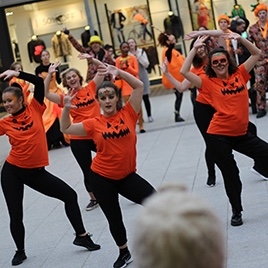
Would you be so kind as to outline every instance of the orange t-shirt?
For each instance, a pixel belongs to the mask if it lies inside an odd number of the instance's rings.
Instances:
[[[181,82],[185,79],[184,78],[180,73],[180,70],[183,64],[185,59],[183,55],[175,49],[172,49],[172,53],[171,62],[168,62],[168,63],[167,67],[169,72],[177,81]],[[162,76],[162,82],[163,86],[167,89],[172,89],[176,87],[168,80],[168,79],[164,73]],[[165,47],[162,52],[162,61],[164,61],[164,59],[166,56],[167,47]]]
[[[210,94],[211,100],[211,104],[216,110],[208,128],[207,133],[220,135],[233,136],[238,136],[246,134],[248,126],[249,119],[248,112],[248,92],[246,84],[250,77],[249,73],[246,70],[244,64],[243,64],[238,67],[238,70],[227,79],[210,78],[206,75],[200,75],[202,82],[202,88],[200,92],[204,90],[204,93]]]
[[[45,132],[42,119],[42,115],[46,108],[45,105],[40,105],[38,101],[34,97],[31,102],[22,113],[16,116],[11,115],[0,120],[0,136],[5,134],[9,137],[9,141],[11,145],[11,150],[7,158],[7,162],[22,168],[34,168],[47,166],[49,164],[48,157],[48,152]]]
[[[81,89],[75,91],[74,93],[78,92],[76,96],[71,103],[77,107],[70,110],[70,114],[72,118],[73,123],[78,123],[89,118],[94,118],[99,116],[100,114],[100,109],[98,101],[95,99],[96,89],[96,83],[92,79],[86,86],[81,88]],[[70,135],[71,139],[77,139],[81,140],[90,139],[86,136],[80,136]],[[63,106],[63,95],[61,95],[61,106]]]
[[[122,179],[131,173],[136,171],[136,124],[138,117],[138,115],[128,101],[125,106],[117,113],[113,116],[109,117],[105,117],[101,114],[100,117],[83,121],[84,127],[90,138],[94,140],[97,148],[97,153],[92,162],[91,169],[95,172],[107,178],[118,180]]]
[[[211,102],[211,98],[209,93],[201,90],[198,87],[197,89],[199,93],[197,96],[196,101],[197,101],[204,104],[210,104]],[[192,72],[199,76],[203,74],[205,74],[204,65],[198,68],[193,67],[191,70],[191,72]]]
[[[129,73],[138,78],[138,74],[139,70],[138,62],[136,57],[132,55],[127,55],[129,56],[125,57],[120,56],[116,58],[116,62],[115,63],[116,67],[123,70]],[[122,96],[130,96],[132,92],[132,88],[125,80],[121,79],[120,78],[120,82],[116,81],[116,85],[122,90]],[[122,69],[122,65],[125,66],[125,64],[127,61],[128,67],[123,69]]]

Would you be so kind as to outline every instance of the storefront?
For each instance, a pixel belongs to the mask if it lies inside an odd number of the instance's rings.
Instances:
[[[58,39],[57,32],[61,37],[63,28],[68,28],[73,36],[82,44],[82,36],[86,31],[93,35],[96,30],[104,43],[113,45],[117,50],[120,42],[130,37],[134,37],[138,42],[139,46],[152,51],[151,61],[154,61],[149,72],[150,80],[159,82],[161,77],[159,66],[161,55],[161,48],[157,46],[157,38],[160,32],[170,27],[171,17],[175,18],[176,23],[177,47],[185,56],[189,48],[189,42],[184,42],[182,36],[197,27],[199,23],[207,24],[208,28],[217,28],[217,17],[224,13],[230,16],[235,5],[239,5],[239,1],[229,0],[140,0],[133,1],[101,0],[64,0],[32,1],[6,0],[1,2],[0,15],[0,71],[7,69],[13,61],[21,62],[25,71],[33,72],[39,63],[35,56],[39,49],[44,47],[51,53],[51,61],[60,60],[64,66],[77,67],[85,76],[87,67],[86,61],[80,61],[77,57],[78,53],[72,46],[67,55],[59,56],[53,48],[53,43]],[[256,21],[251,11],[252,0],[243,0],[243,7],[247,17],[252,24]],[[148,21],[146,33],[142,32],[140,22],[134,19],[137,13],[141,14]],[[36,51],[32,47],[38,40],[39,46]],[[121,23],[114,21],[122,17],[122,27],[117,26]]]

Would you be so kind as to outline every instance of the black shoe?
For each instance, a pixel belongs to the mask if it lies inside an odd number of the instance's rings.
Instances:
[[[242,216],[241,212],[233,212],[233,214],[231,218],[231,225],[234,226],[241,226],[243,223]]]
[[[146,133],[145,129],[140,129],[140,133]]]
[[[98,249],[100,249],[100,245],[94,243],[90,237],[92,235],[87,234],[86,236],[76,236],[75,240],[73,242],[74,245],[81,246],[86,248],[90,251],[100,250]]]
[[[267,180],[268,180],[268,174],[266,174],[263,170],[260,165],[257,165],[256,162],[252,168],[251,167],[251,172],[252,172],[257,175],[261,177],[262,179]]]
[[[125,267],[130,263],[132,262],[132,258],[130,253],[129,251],[123,255],[120,254],[118,258],[114,264],[113,267],[116,268],[121,268]]]
[[[257,114],[257,110],[256,105],[252,105],[251,109],[252,107],[252,114]]]
[[[266,110],[264,109],[260,109],[257,114],[256,118],[260,118],[265,116],[266,114]]]
[[[209,176],[207,180],[207,185],[210,187],[214,187],[216,184],[216,178],[211,176]]]
[[[175,122],[184,122],[185,121],[180,115],[175,113]]]
[[[86,210],[89,211],[90,211],[98,207],[99,205],[97,200],[93,200],[91,199],[89,204],[86,206]]]
[[[15,266],[20,264],[24,262],[23,261],[27,259],[27,257],[24,250],[19,250],[18,252],[17,250],[12,260],[12,265]]]

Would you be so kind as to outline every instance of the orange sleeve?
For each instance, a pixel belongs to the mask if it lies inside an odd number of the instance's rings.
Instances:
[[[127,69],[125,70],[128,72],[133,75],[137,77],[138,75],[139,68],[137,59],[135,58],[137,57],[131,56],[129,65]]]

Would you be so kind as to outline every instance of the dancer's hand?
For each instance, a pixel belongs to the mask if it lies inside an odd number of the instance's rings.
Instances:
[[[91,59],[92,61],[93,58],[94,57],[87,53],[82,53],[78,55],[78,57],[80,60],[87,59]]]
[[[74,89],[69,89],[67,94],[64,96],[63,101],[64,107],[68,109],[74,108],[78,108],[76,107],[78,106],[72,105],[72,100],[76,97],[77,93],[77,91],[75,94]]]
[[[19,76],[19,72],[14,70],[8,70],[4,71],[4,72],[0,74],[0,78],[3,78],[3,80],[7,80],[13,77],[17,77]]]
[[[60,66],[61,63],[58,61],[54,63],[53,63],[49,66],[48,71],[49,74],[53,74],[54,72],[58,72],[57,67]]]
[[[204,36],[199,36],[194,43],[193,47],[197,49],[203,46],[205,46],[205,43],[206,39],[210,36],[206,35],[202,35]]]

